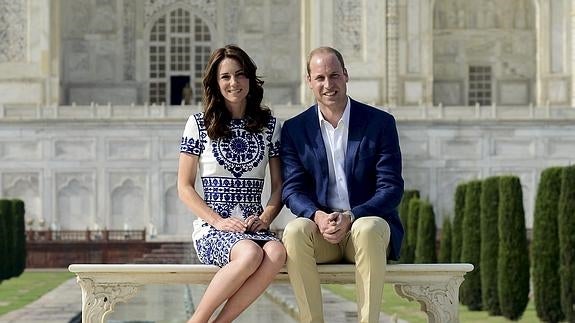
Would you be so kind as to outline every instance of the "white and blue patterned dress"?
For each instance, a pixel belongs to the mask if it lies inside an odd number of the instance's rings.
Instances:
[[[204,200],[213,210],[224,218],[232,215],[233,210],[242,210],[244,219],[253,214],[260,215],[263,210],[261,200],[266,168],[269,158],[279,156],[280,126],[276,118],[271,117],[263,130],[257,134],[245,130],[245,119],[231,119],[230,124],[231,136],[213,141],[209,138],[204,124],[203,113],[198,113],[190,116],[187,122],[181,141],[180,152],[199,156],[199,174],[201,178],[204,194]],[[244,233],[221,231],[211,226],[199,217],[194,222],[194,230],[192,236],[197,255],[200,261],[205,264],[212,264],[222,267],[228,263],[232,248],[236,242],[246,239],[262,241],[280,240],[270,232]]]

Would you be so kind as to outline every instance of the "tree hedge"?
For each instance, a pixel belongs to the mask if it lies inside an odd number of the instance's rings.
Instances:
[[[25,203],[21,200],[17,199],[12,201],[12,210],[14,221],[14,260],[13,271],[11,274],[12,277],[18,277],[25,271],[27,255],[26,248],[25,216]]]
[[[483,181],[480,198],[480,225],[481,229],[480,246],[480,268],[482,299],[483,309],[489,312],[490,315],[501,315],[497,287],[497,267],[498,245],[499,236],[498,233],[498,224],[499,182],[499,177],[489,177]]]
[[[562,309],[568,322],[575,322],[575,165],[563,168],[562,175],[560,200],[559,201],[558,224],[559,231],[560,265],[561,297]]]
[[[519,178],[514,176],[501,176],[499,190],[499,219],[498,224],[499,240],[498,265],[497,269],[498,275],[498,288],[500,307],[502,315],[511,320],[516,320],[521,317],[528,303],[529,285],[529,256],[527,243],[522,191],[521,184]]]
[[[475,180],[468,183],[466,187],[464,214],[462,225],[462,240],[461,261],[465,263],[471,263],[476,268],[465,276],[465,280],[461,286],[461,299],[463,304],[468,306],[469,310],[476,311],[482,309],[482,303],[480,267],[480,250],[481,246],[480,221],[480,207],[481,181]]]
[[[13,260],[12,254],[13,244],[13,232],[11,224],[12,223],[11,204],[9,200],[4,199],[0,199],[0,240],[2,240],[2,249],[0,252],[0,280],[8,280],[11,276],[11,271]]]
[[[466,184],[462,183],[457,186],[454,197],[454,216],[452,226],[452,246],[451,259],[453,263],[459,263],[461,260],[462,234],[462,226],[464,215],[465,200],[465,196]]]
[[[405,256],[405,263],[413,263],[415,259],[415,251],[417,243],[417,231],[419,212],[420,202],[421,202],[419,198],[413,198],[409,201],[408,216],[408,226],[407,230],[408,234],[407,243],[407,248]]]
[[[439,251],[438,262],[443,263],[451,263],[452,237],[451,223],[450,218],[446,216],[443,223],[441,234],[440,247]]]
[[[561,183],[562,167],[553,167],[544,170],[541,174],[535,204],[534,215],[533,234],[531,250],[533,259],[532,270],[533,292],[537,315],[542,321],[553,323],[561,321],[565,318],[561,308],[561,300],[559,268],[560,264],[558,228],[558,208],[561,191]]]
[[[437,263],[436,248],[436,232],[435,217],[432,205],[426,201],[421,201],[419,209],[417,232],[417,237],[415,253],[415,263]]]
[[[406,190],[403,195],[398,209],[400,217],[404,230],[403,245],[402,245],[400,261],[402,263],[407,263],[407,260],[414,258],[414,255],[410,255],[408,254],[410,251],[408,247],[408,238],[409,232],[408,228],[409,208],[409,203],[412,198],[419,198],[419,190]]]

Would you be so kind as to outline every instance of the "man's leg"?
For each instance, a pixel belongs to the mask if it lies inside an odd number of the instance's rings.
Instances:
[[[311,220],[304,218],[297,218],[287,224],[283,233],[283,241],[287,251],[287,267],[291,285],[297,300],[300,314],[300,322],[309,323],[320,323],[324,322],[321,289],[317,267],[317,263],[335,262],[342,258],[341,249],[337,244],[331,244],[323,238],[316,224]]]
[[[384,219],[377,217],[364,217],[356,219],[352,225],[345,250],[345,259],[356,263],[356,284],[359,322],[379,322],[380,309],[382,298],[387,258],[387,250],[390,239],[390,229],[388,224]]]

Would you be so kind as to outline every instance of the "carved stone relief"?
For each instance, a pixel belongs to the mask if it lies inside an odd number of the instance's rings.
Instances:
[[[66,73],[67,79],[76,81],[87,80],[90,78],[90,51],[88,42],[81,40],[67,40],[65,46],[66,50],[64,63],[66,67]]]
[[[82,289],[82,298],[84,299],[82,311],[82,322],[104,322],[107,315],[113,311],[117,302],[125,302],[134,297],[138,291],[140,285],[128,283],[97,283],[90,279],[77,277],[77,281]]]
[[[131,229],[140,230],[146,227],[147,214],[146,197],[147,178],[144,173],[111,173],[110,176],[110,214],[109,224],[111,229]]]
[[[145,18],[146,22],[150,21],[151,17],[157,13],[172,5],[177,4],[185,4],[190,5],[201,10],[203,14],[201,15],[205,18],[209,18],[212,22],[216,21],[216,0],[146,0],[144,10]],[[229,5],[227,1],[226,6]],[[232,2],[237,2],[236,0]]]
[[[114,139],[108,141],[107,158],[111,160],[146,160],[150,158],[150,140],[138,140],[136,139],[132,140]]]
[[[0,160],[19,160],[24,161],[35,160],[39,160],[42,158],[41,143],[37,141],[31,141],[27,140],[25,141],[0,141]]]
[[[116,31],[117,21],[116,0],[95,0],[94,7],[94,11],[92,15],[91,24],[91,28],[92,32],[97,33],[108,33]]]
[[[75,140],[67,139],[60,140],[54,140],[53,158],[61,160],[90,160],[96,158],[95,151],[96,143],[94,139],[79,139]]]
[[[433,87],[433,100],[434,104],[453,105],[463,105],[462,87],[462,83],[457,81],[435,81]],[[440,73],[436,73],[436,75],[444,75]]]
[[[437,206],[436,214],[448,214],[453,215],[453,208],[454,202],[452,198],[458,184],[468,181],[481,178],[481,172],[479,169],[472,167],[467,168],[463,167],[452,167],[450,168],[442,168],[437,170],[437,178],[442,179],[435,182],[436,192],[452,192],[452,194],[444,194],[441,196],[442,204]]]
[[[93,228],[93,224],[95,212],[95,175],[90,172],[78,172],[74,173],[55,173],[56,183],[56,210],[55,215],[57,218],[52,219],[51,227],[55,229],[72,230],[84,230],[89,228]]]
[[[229,1],[225,7],[226,12],[225,13],[226,18],[225,22],[225,35],[227,43],[237,43],[238,41],[239,20],[240,12],[238,1]]]
[[[26,1],[22,0],[15,1],[13,0],[0,0],[0,8],[3,8],[0,12],[0,63],[9,62],[18,62],[26,60],[26,27],[27,23],[26,6]]]
[[[91,26],[90,22],[92,13],[91,12],[92,7],[91,0],[62,0],[61,6],[62,10],[62,16],[67,18],[62,19],[63,33],[63,39],[81,38],[86,34],[91,32]]]
[[[164,187],[165,193],[163,194],[164,212],[164,220],[158,233],[166,234],[187,235],[191,235],[192,229],[192,223],[195,218],[179,198],[178,196],[176,183],[177,179],[177,173],[171,172],[173,173],[165,173],[163,177]]]
[[[24,201],[26,210],[25,217],[28,226],[31,220],[35,222],[31,225],[36,225],[39,219],[43,219],[41,212],[40,184],[39,182],[40,174],[36,172],[15,172],[13,173],[3,173],[1,177],[2,181],[2,190],[1,192],[3,197],[20,199]]]
[[[264,9],[261,3],[255,3],[251,5],[245,5],[242,10],[242,15],[240,20],[242,27],[243,31],[251,33],[264,33],[264,21],[262,18],[264,15]]]
[[[137,0],[124,0],[123,15],[123,54],[124,58],[123,63],[123,76],[124,80],[135,80],[136,48],[135,49],[136,39],[136,12]]]
[[[362,11],[362,2],[347,0],[336,0],[334,3],[334,42],[336,46],[342,53],[343,57],[356,58],[361,55],[362,48],[363,44],[362,39],[364,35],[364,31],[362,30],[364,17]]]
[[[435,6],[433,15],[434,19],[434,29],[531,29],[534,25],[534,12],[531,0],[514,0],[500,1],[492,0],[478,1],[468,0],[464,1],[458,0],[437,0]]]

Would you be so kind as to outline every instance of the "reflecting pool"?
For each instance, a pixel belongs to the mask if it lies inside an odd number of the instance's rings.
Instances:
[[[177,323],[185,322],[193,311],[195,304],[198,304],[205,290],[206,286],[202,285],[184,286],[186,285],[146,285],[141,288],[138,294],[127,303],[120,303],[116,304],[115,309],[108,317],[108,323]],[[296,323],[294,319],[283,311],[281,307],[272,301],[269,297],[264,294],[253,304],[237,319],[233,322],[242,323],[263,322],[286,323]]]

